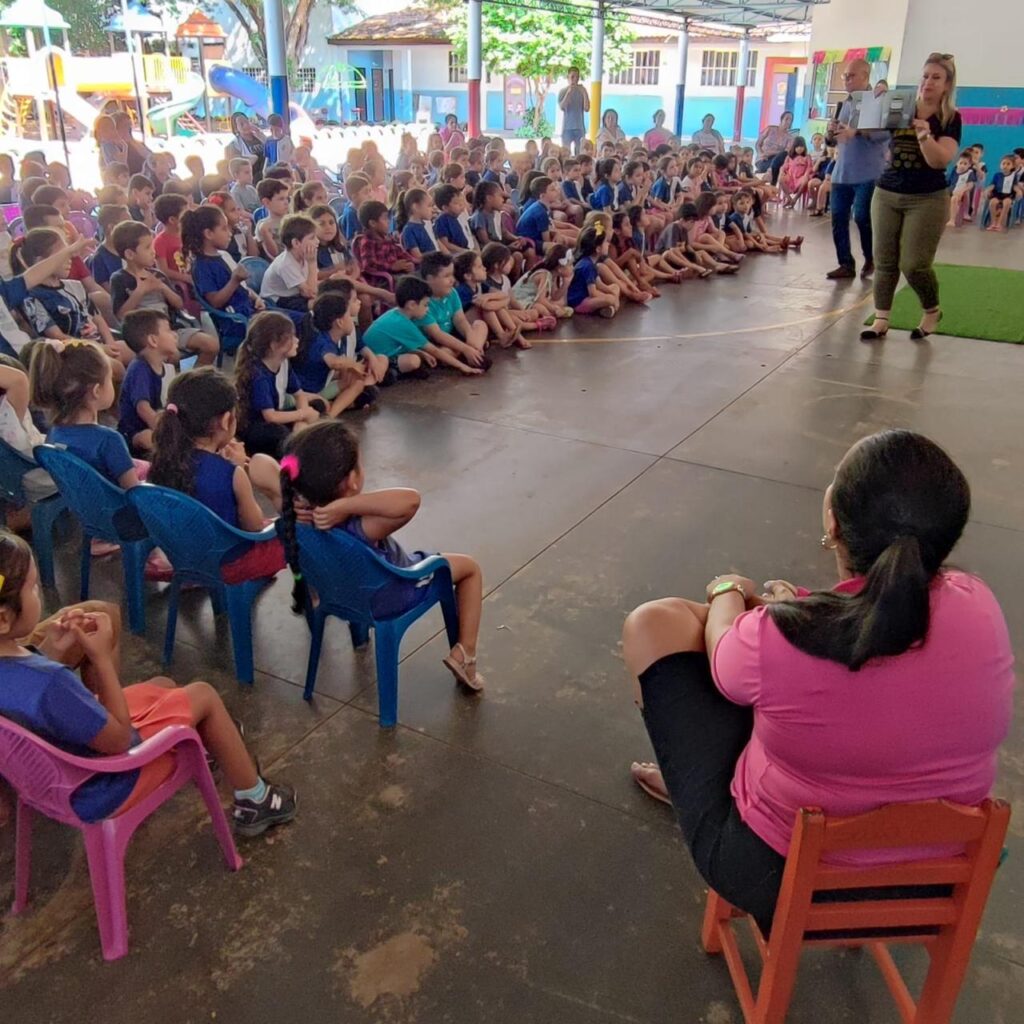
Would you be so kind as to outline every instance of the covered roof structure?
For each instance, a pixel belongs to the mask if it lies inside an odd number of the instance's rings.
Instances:
[[[707,23],[715,23],[736,28],[778,29],[810,23],[814,7],[826,4],[830,0],[604,0],[605,8],[637,11],[655,15],[689,19]]]

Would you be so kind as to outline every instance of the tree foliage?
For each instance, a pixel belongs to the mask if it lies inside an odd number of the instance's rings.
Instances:
[[[75,54],[109,54],[109,41],[105,26],[112,16],[120,10],[120,0],[47,0],[47,6],[59,12],[69,24],[68,37]],[[12,33],[12,53],[19,54],[26,52],[22,32]],[[62,30],[54,28],[51,32],[51,44],[58,46],[63,46]],[[0,10],[6,9],[11,3],[6,1],[0,3]],[[37,43],[41,37],[37,31]]]
[[[518,7],[489,2],[482,7],[482,61],[488,70],[505,75],[518,74],[527,80],[533,93],[535,126],[543,115],[546,96],[555,82],[564,77],[570,66],[580,67],[582,80],[587,80],[591,64],[592,19],[584,9],[579,15],[566,10],[550,10],[539,7]],[[627,67],[632,58],[631,43],[636,35],[620,18],[606,18],[604,60],[605,71],[615,71]],[[467,50],[468,6],[463,0],[432,0],[430,7],[445,12],[453,48],[465,61]]]

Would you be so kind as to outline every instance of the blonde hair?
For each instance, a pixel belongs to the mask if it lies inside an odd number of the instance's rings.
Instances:
[[[948,88],[940,101],[939,118],[941,125],[945,128],[952,120],[956,113],[955,96],[957,81],[957,72],[954,55],[947,53],[931,52],[924,62],[924,66],[933,65],[941,66],[946,73]]]

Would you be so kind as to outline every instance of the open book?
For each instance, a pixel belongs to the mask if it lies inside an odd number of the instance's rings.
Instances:
[[[892,89],[877,97],[873,91],[859,91],[851,93],[852,105],[850,126],[860,131],[891,131],[910,127],[915,112],[916,102],[916,89]]]

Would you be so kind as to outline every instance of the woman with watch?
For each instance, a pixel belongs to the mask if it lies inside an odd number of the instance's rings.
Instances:
[[[951,53],[931,53],[925,63],[912,127],[892,132],[891,161],[879,179],[872,201],[872,220],[875,273],[874,280],[875,315],[871,327],[861,333],[862,340],[883,339],[888,332],[892,303],[901,271],[917,295],[924,311],[920,325],[910,333],[914,341],[927,338],[941,320],[938,285],[932,263],[948,217],[947,166],[958,154],[962,130],[962,117],[955,107],[956,67]]]
[[[1013,658],[1007,628],[996,600],[980,578],[943,566],[967,522],[971,497],[965,477],[945,452],[925,437],[905,430],[889,430],[861,440],[844,456],[824,497],[822,546],[834,552],[840,583],[833,589],[813,593],[776,580],[760,591],[749,579],[728,574],[708,583],[706,604],[674,597],[645,604],[630,614],[623,630],[623,651],[658,764],[633,764],[633,777],[648,794],[673,804],[689,851],[702,878],[729,902],[752,915],[766,936],[770,929],[795,819],[800,807],[818,806],[831,815],[854,815],[888,804],[941,798],[974,806],[990,795],[999,748],[1012,718]],[[886,863],[876,850],[847,863]],[[929,855],[926,851],[902,850],[902,860]]]

